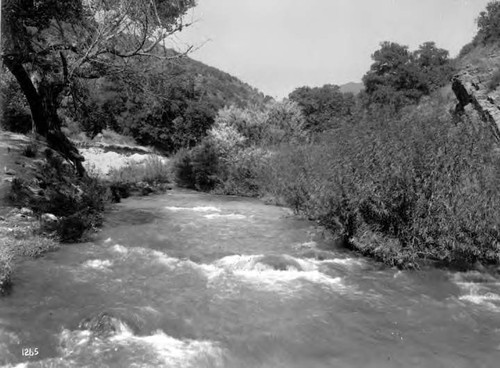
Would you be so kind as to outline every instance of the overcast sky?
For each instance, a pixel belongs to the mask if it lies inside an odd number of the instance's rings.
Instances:
[[[203,45],[190,56],[229,73],[274,97],[282,98],[299,86],[320,86],[328,83],[343,84],[350,81],[359,82],[371,64],[370,55],[378,48],[381,41],[393,41],[416,48],[425,41],[435,41],[439,47],[449,50],[452,56],[456,55],[462,46],[471,40],[476,30],[475,19],[490,0],[198,0],[199,4],[187,18],[197,20],[196,24],[182,33],[177,42],[179,49],[185,44]]]

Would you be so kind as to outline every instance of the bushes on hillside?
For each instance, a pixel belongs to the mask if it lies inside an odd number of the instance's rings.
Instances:
[[[216,190],[220,193],[245,195],[254,196],[259,194],[259,187],[256,183],[258,174],[268,155],[268,150],[283,143],[298,143],[306,141],[307,137],[304,131],[304,117],[296,102],[284,101],[269,105],[264,111],[260,110],[242,109],[234,107],[222,109],[216,118],[214,124],[201,144],[190,150],[182,150],[178,152],[174,161],[176,181],[181,186],[207,191]],[[267,147],[261,150],[257,147]]]
[[[481,12],[477,20],[478,32],[475,38],[475,42],[481,42],[484,44],[492,44],[498,42],[500,39],[500,2],[496,1],[492,1],[487,4],[485,11]]]
[[[40,216],[47,213],[54,215],[59,219],[54,223],[52,228],[63,242],[74,242],[80,240],[86,231],[98,227],[101,223],[105,204],[109,198],[108,188],[96,179],[89,177],[79,178],[76,174],[74,168],[60,156],[50,149],[45,149],[45,160],[39,160],[35,163],[36,167],[35,179],[16,178],[12,183],[10,198],[13,203],[18,206],[31,208],[35,214]]]
[[[329,229],[348,240],[358,239],[357,248],[394,265],[413,264],[415,258],[428,258],[449,263],[472,264],[478,260],[485,262],[498,262],[500,254],[500,232],[496,220],[500,214],[499,168],[500,160],[493,152],[491,138],[484,127],[472,127],[470,122],[461,122],[456,126],[448,115],[436,107],[423,106],[400,118],[388,118],[364,121],[353,126],[346,126],[324,137],[319,143],[280,150],[272,157],[265,185],[273,188],[274,194],[285,200],[287,205],[319,221]],[[368,239],[367,231],[380,237],[397,241],[360,245],[359,240]],[[383,244],[391,244],[391,249],[384,248]]]

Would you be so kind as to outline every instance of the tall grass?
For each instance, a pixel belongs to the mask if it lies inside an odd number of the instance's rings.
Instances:
[[[118,169],[111,170],[108,176],[111,182],[130,183],[144,182],[149,184],[164,183],[169,183],[172,181],[171,166],[170,162],[158,156],[150,155],[143,162],[131,163]]]
[[[366,120],[354,125],[344,125],[339,129],[323,136],[314,144],[282,147],[272,158],[272,162],[266,168],[261,187],[283,200],[294,209],[320,221],[324,226],[340,235],[354,247],[394,265],[414,266],[417,259],[428,258],[449,263],[470,265],[477,261],[498,264],[500,251],[499,243],[500,233],[496,220],[500,214],[500,159],[493,151],[494,143],[486,128],[467,121],[456,121],[438,106],[423,106],[401,117],[382,117]],[[373,241],[374,237],[385,241]],[[365,244],[370,238],[371,244]]]

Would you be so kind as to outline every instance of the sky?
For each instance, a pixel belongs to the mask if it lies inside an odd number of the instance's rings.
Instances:
[[[175,38],[174,43],[181,50],[188,45],[194,45],[197,49],[189,56],[229,73],[267,94],[278,99],[285,97],[296,88],[302,86],[321,86],[325,84],[343,84],[351,81],[359,82],[372,63],[371,56],[383,41],[393,41],[414,49],[424,42],[435,41],[438,47],[449,50],[452,57],[474,36],[476,29],[475,19],[490,0],[198,0],[198,5],[187,16],[186,21],[196,21]]]

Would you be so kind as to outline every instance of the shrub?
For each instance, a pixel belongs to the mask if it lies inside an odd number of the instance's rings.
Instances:
[[[23,149],[22,154],[27,157],[30,158],[35,158],[38,152],[38,146],[33,142],[32,142],[29,144]]]
[[[109,198],[108,188],[95,178],[89,177],[79,178],[76,174],[74,168],[60,156],[48,148],[45,152],[46,162],[38,164],[36,178],[32,180],[19,178],[13,180],[9,198],[18,206],[31,208],[37,216],[48,212],[60,218],[55,229],[60,239],[65,242],[72,242],[81,239],[87,230],[94,229],[102,223],[102,213]]]
[[[487,4],[485,11],[481,12],[477,20],[478,32],[475,39],[476,41],[480,41],[485,44],[492,44],[497,42],[500,38],[500,2],[496,1],[492,1]]]
[[[209,191],[215,188],[220,181],[219,176],[219,160],[216,145],[209,139],[205,139],[202,143],[191,150],[183,150],[179,151],[174,159],[174,170],[176,181],[179,186],[204,191]]]
[[[109,180],[113,183],[133,183],[144,182],[150,184],[171,183],[171,168],[170,163],[158,156],[151,155],[143,162],[133,162],[121,168],[111,170],[109,174]]]
[[[415,258],[429,258],[451,263],[472,264],[478,260],[485,262],[498,262],[500,231],[495,219],[500,215],[500,192],[498,184],[500,161],[492,152],[492,138],[484,127],[464,121],[454,124],[451,117],[437,107],[427,105],[409,111],[401,118],[370,119],[323,135],[320,141],[308,145],[283,147],[273,155],[263,174],[262,188],[281,198],[296,211],[317,220],[329,229],[347,239],[359,238],[358,247],[367,239],[366,231],[377,234],[380,239],[392,239],[397,242],[386,242],[388,248],[376,250],[373,244],[371,255],[378,254],[385,262],[403,267],[413,265]],[[380,247],[385,242],[374,242]],[[364,245],[362,251],[369,253]]]
[[[186,149],[179,150],[174,158],[174,173],[177,184],[181,187],[195,189],[195,178],[193,172],[191,156],[190,151]]]
[[[219,176],[221,180],[217,188],[217,192],[223,194],[238,195],[254,197],[261,193],[261,180],[260,176],[271,154],[263,148],[250,147],[243,150],[236,152],[235,155],[226,160],[223,167],[219,168]]]

